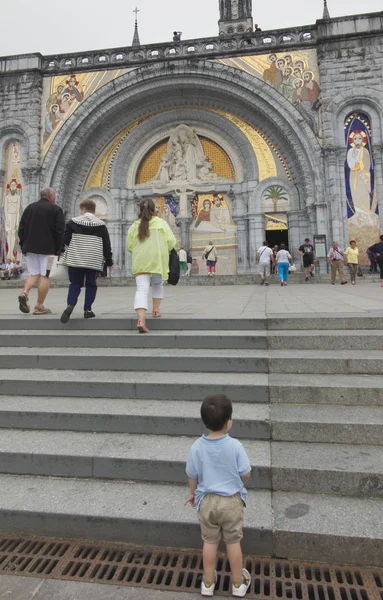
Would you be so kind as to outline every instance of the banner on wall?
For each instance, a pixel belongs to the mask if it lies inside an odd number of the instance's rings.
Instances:
[[[288,230],[288,218],[287,214],[281,213],[276,213],[272,215],[265,214],[265,231],[283,231]]]
[[[372,150],[372,131],[370,121],[367,115],[356,111],[345,120],[345,128],[346,155],[345,166],[345,179],[349,238],[355,240],[359,249],[361,264],[368,264],[368,258],[366,254],[366,249],[378,240],[380,227],[379,218],[379,210],[375,184],[375,175],[374,160]]]

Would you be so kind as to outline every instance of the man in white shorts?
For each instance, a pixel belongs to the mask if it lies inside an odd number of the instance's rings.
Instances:
[[[255,260],[256,264],[259,264],[259,272],[261,279],[261,285],[265,285],[265,282],[268,287],[271,273],[271,260],[274,256],[272,249],[268,246],[268,242],[264,241],[262,246],[258,250],[256,254]]]
[[[52,311],[44,306],[44,302],[48,293],[50,285],[48,273],[49,269],[48,262],[49,257],[59,255],[62,249],[65,226],[65,218],[62,210],[56,203],[56,195],[54,189],[46,188],[40,192],[40,200],[27,206],[23,213],[20,223],[18,233],[20,246],[27,260],[27,267],[29,275],[25,283],[24,289],[18,298],[20,312],[25,313],[30,313],[29,296],[30,291],[38,282],[38,296],[33,315],[50,314]]]

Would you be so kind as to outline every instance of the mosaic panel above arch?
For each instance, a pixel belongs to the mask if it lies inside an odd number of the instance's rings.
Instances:
[[[199,136],[205,154],[213,165],[215,173],[220,177],[233,180],[235,179],[235,174],[233,165],[227,153],[215,142],[203,136]],[[144,184],[152,180],[158,171],[161,158],[167,151],[168,138],[155,145],[146,155],[141,162],[136,175],[136,184]]]

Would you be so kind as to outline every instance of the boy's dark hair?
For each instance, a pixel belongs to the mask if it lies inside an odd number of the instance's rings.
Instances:
[[[215,431],[221,431],[225,425],[232,417],[233,408],[231,400],[225,394],[218,394],[207,397],[203,402],[201,408],[201,417],[208,430]]]
[[[94,214],[95,214],[96,210],[96,204],[94,200],[90,199],[85,199],[87,200],[83,200],[80,204],[80,209],[84,209],[88,212]]]

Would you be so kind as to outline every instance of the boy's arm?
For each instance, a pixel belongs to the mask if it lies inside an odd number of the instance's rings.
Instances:
[[[190,494],[185,503],[185,506],[190,503],[193,508],[195,507],[195,492],[197,488],[198,483],[198,479],[193,479],[189,477],[188,479],[189,485],[189,490]]]
[[[240,476],[242,481],[245,485],[247,484],[251,477],[251,469],[250,472],[245,475]]]
[[[244,484],[248,483],[251,477],[251,465],[249,459],[245,450],[242,444],[239,444],[238,448],[237,457],[237,463],[239,475],[241,479]]]

